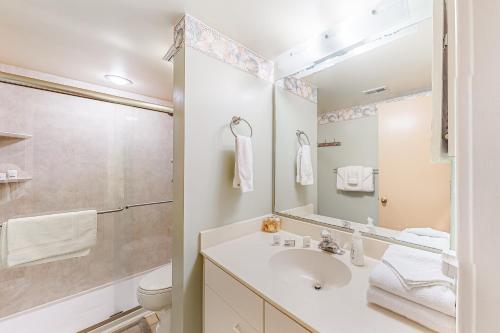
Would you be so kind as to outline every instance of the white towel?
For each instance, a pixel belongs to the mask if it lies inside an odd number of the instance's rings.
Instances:
[[[441,231],[439,231],[429,227],[424,227],[426,228],[408,228],[402,231],[402,232],[406,232],[420,236],[449,239],[450,237],[449,233]]]
[[[314,182],[314,178],[312,161],[311,154],[311,149],[309,145],[302,144],[299,148],[297,152],[296,164],[297,170],[296,182],[302,185],[312,185]]]
[[[447,238],[421,235],[412,232],[408,232],[409,229],[405,229],[397,236],[394,238],[397,240],[403,241],[411,243],[425,246],[443,250],[449,249],[450,245],[449,233]],[[445,234],[447,233],[442,233]]]
[[[95,210],[85,211],[12,219],[3,224],[0,237],[1,244],[0,248],[2,267],[9,267],[31,265],[87,255],[90,253],[90,248],[95,246],[97,238],[97,214]]]
[[[233,181],[233,187],[238,188],[243,192],[249,192],[253,191],[253,153],[252,142],[250,137],[242,136],[237,135],[235,142],[235,171]]]
[[[403,316],[439,333],[456,333],[456,322],[455,318],[436,311],[402,298],[375,287],[370,287],[367,292],[367,301],[370,303],[376,304]]]
[[[374,192],[374,187],[373,170],[371,167],[355,166],[349,166],[345,167],[341,167],[337,169],[337,190],[347,191],[370,192]]]
[[[401,282],[392,269],[388,267],[385,263],[378,263],[370,275],[369,282],[371,286],[377,287],[397,296],[399,296],[450,316],[456,316],[456,296],[454,291],[447,287],[441,285],[407,289]]]
[[[362,187],[362,191],[367,192],[374,192],[374,183],[373,168],[369,167],[363,167]]]
[[[445,276],[442,272],[442,259],[440,254],[433,253],[398,245],[390,245],[382,257],[382,261],[392,269],[406,289],[410,289],[418,287],[433,286],[439,285],[447,287],[453,290],[455,289],[453,280]]]

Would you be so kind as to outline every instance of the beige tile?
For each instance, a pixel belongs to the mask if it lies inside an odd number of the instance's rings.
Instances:
[[[9,85],[0,84],[0,131],[22,132],[34,135],[32,139],[15,142],[0,140],[0,168],[15,167],[22,173],[33,176],[33,180],[23,184],[10,186],[0,185],[0,223],[12,217],[40,215],[48,213],[93,208],[100,210],[111,209],[130,203],[171,199],[172,118],[164,114],[136,109],[129,107]],[[98,244],[87,257],[22,268],[0,269],[0,318],[4,316],[105,284],[114,280],[164,264],[170,259],[171,225],[171,204],[130,209],[122,213],[98,215]]]

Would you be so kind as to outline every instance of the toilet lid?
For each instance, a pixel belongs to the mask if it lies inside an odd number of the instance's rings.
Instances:
[[[170,263],[164,266],[149,273],[140,281],[139,286],[142,290],[149,291],[157,291],[167,289],[172,287],[172,268]]]

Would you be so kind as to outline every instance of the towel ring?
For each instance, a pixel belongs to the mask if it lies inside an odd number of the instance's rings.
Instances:
[[[232,133],[236,138],[237,136],[237,135],[234,130],[233,126],[235,125],[239,125],[241,121],[245,122],[248,126],[250,129],[250,137],[254,136],[253,135],[253,131],[252,127],[248,121],[238,116],[233,116],[231,121],[230,124],[230,128]]]
[[[302,142],[301,137],[303,134],[307,140],[307,144],[310,145],[310,141],[308,136],[305,132],[301,130],[297,130],[296,133],[298,141],[301,147],[302,146]]]

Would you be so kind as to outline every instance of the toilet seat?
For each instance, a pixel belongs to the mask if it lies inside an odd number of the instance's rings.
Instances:
[[[171,264],[168,264],[147,274],[144,277],[140,282],[137,291],[137,298],[140,305],[147,310],[163,312],[169,310],[172,303],[172,271]]]
[[[172,274],[171,263],[164,266],[149,273],[140,281],[139,286],[139,292],[149,295],[159,294],[171,291],[172,285]]]
[[[164,293],[170,293],[172,289],[171,287],[169,288],[162,289],[158,290],[146,290],[142,288],[139,287],[138,290],[139,293],[146,295],[156,295]]]

